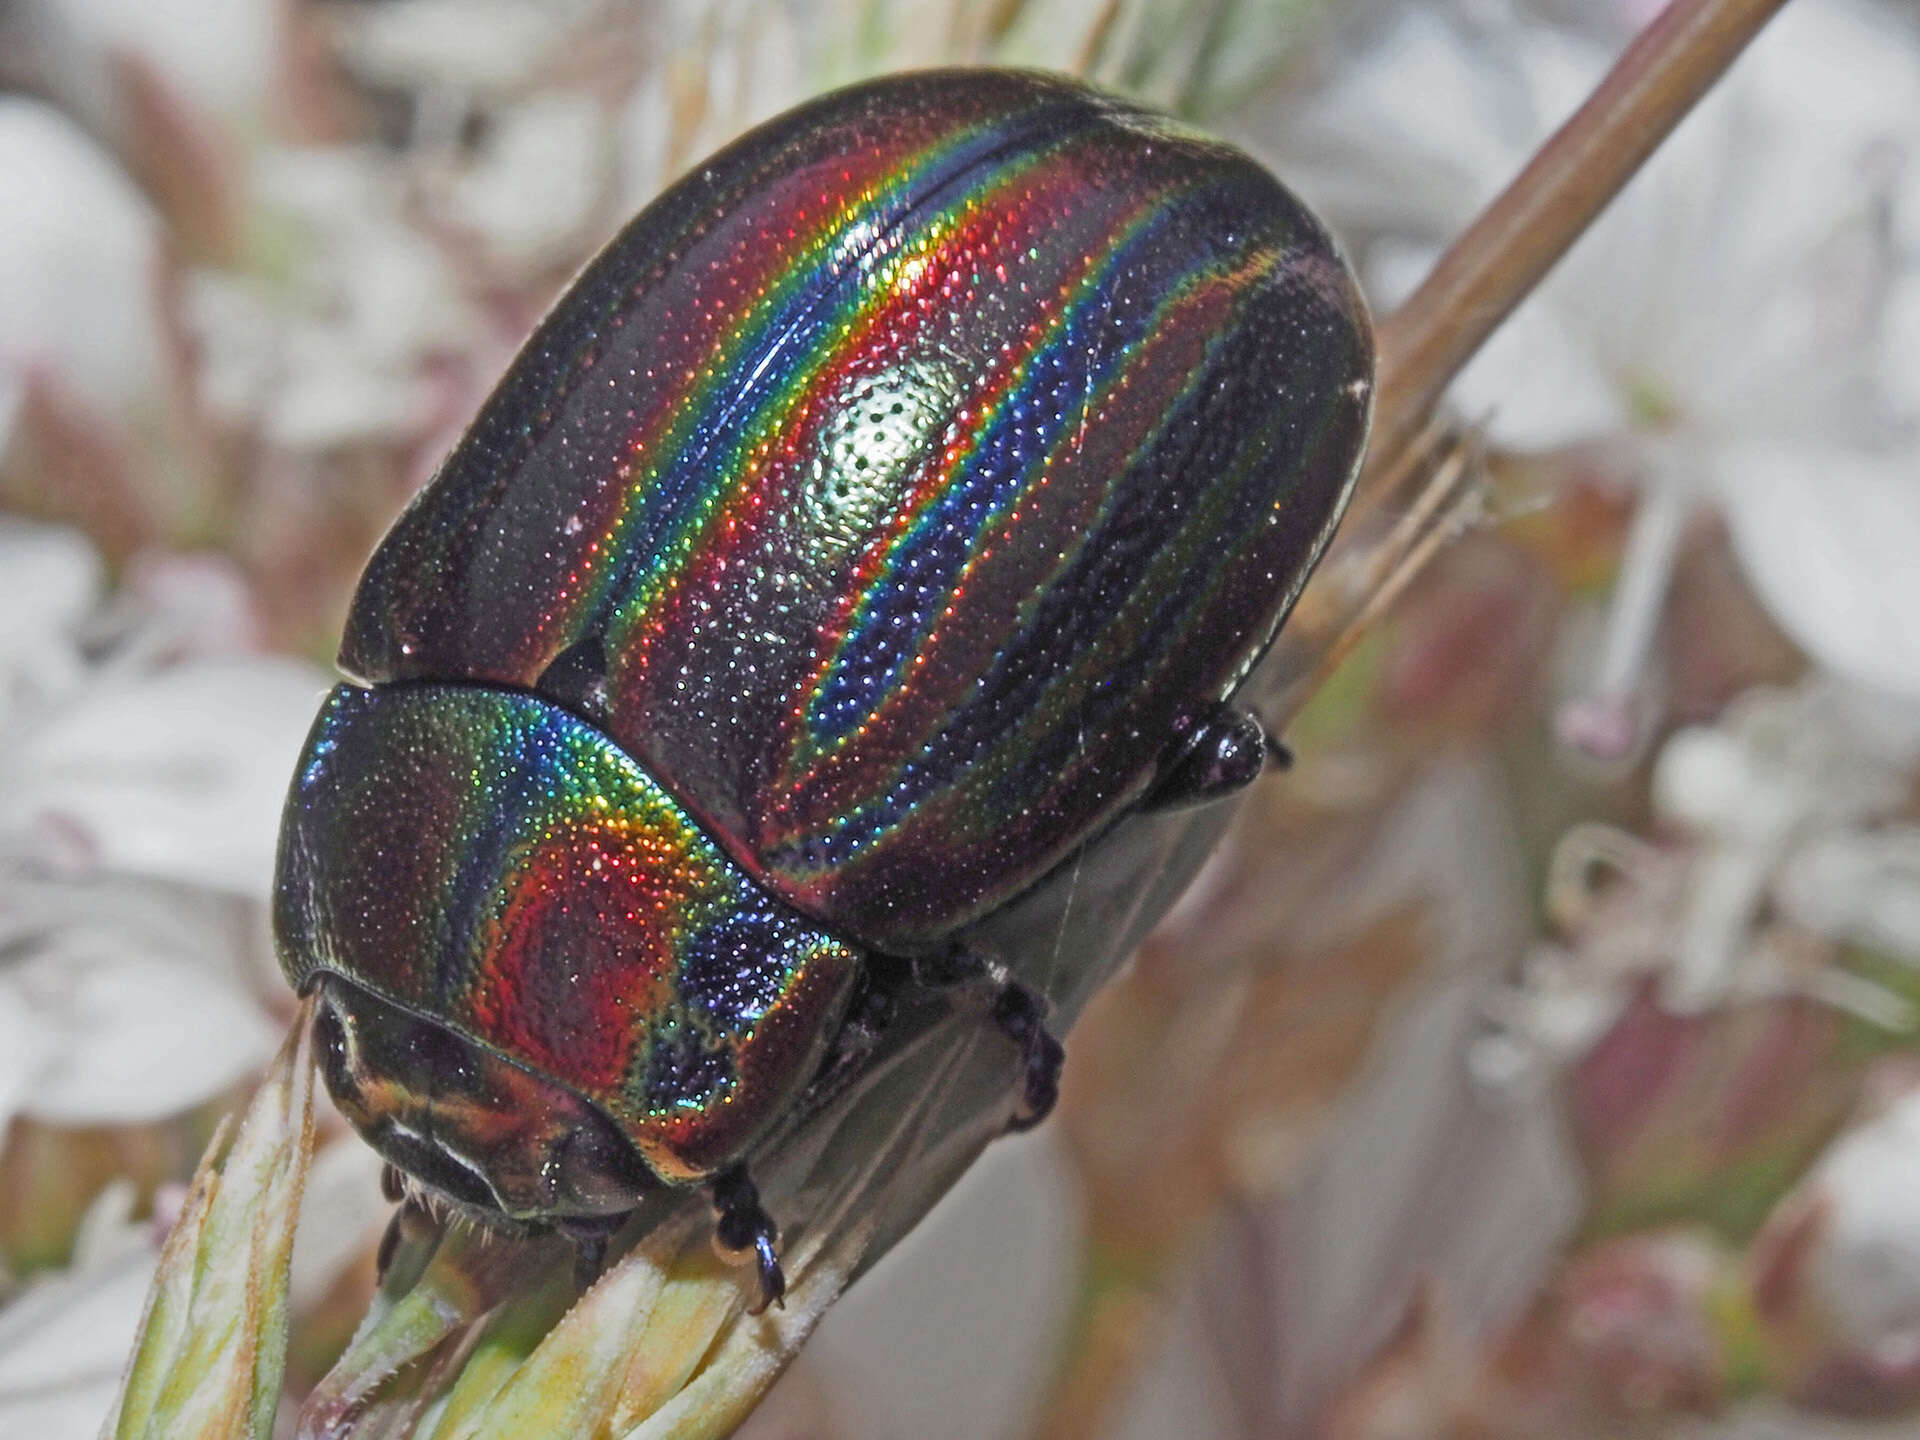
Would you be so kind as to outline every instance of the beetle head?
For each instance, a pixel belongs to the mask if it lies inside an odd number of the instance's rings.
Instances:
[[[384,1158],[434,1191],[484,1216],[532,1222],[621,1215],[659,1185],[628,1140],[597,1106],[549,1078],[537,1074],[438,1023],[414,1014],[337,975],[324,973],[318,981],[313,1037],[325,1083],[342,1113]]]

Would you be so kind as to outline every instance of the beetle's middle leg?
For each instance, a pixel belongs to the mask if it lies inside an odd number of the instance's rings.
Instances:
[[[1009,976],[1004,966],[967,950],[957,949],[943,955],[918,959],[911,963],[915,982],[934,989],[971,984],[987,984],[996,988],[990,1014],[995,1025],[1022,1050],[1022,1101],[1008,1124],[1009,1131],[1026,1131],[1045,1121],[1058,1099],[1060,1075],[1064,1064],[1064,1047],[1046,1025],[1047,1004],[1035,990]]]

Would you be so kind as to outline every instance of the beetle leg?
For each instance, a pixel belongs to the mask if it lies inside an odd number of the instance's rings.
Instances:
[[[1017,1132],[1031,1129],[1045,1120],[1057,1101],[1065,1048],[1046,1026],[1047,1003],[1029,987],[1010,978],[1004,965],[959,946],[909,961],[914,983],[938,990],[973,984],[986,984],[996,988],[991,1014],[995,1025],[1022,1049],[1023,1089],[1020,1107],[1008,1123],[1009,1130]]]
[[[1008,1037],[1022,1047],[1024,1068],[1022,1104],[1008,1123],[1009,1131],[1026,1131],[1040,1124],[1053,1109],[1059,1094],[1059,1079],[1064,1062],[1064,1048],[1045,1025],[1045,1003],[1028,987],[1012,981],[1003,988],[992,1009],[995,1022]]]
[[[384,1283],[400,1244],[405,1227],[403,1223],[406,1212],[403,1208],[396,1208],[384,1230],[376,1252],[376,1284]]]
[[[870,972],[865,974],[819,1072],[809,1086],[805,1103],[822,1102],[840,1093],[847,1082],[862,1072],[879,1045],[894,1015],[895,1001],[891,988],[877,981]]]
[[[605,1217],[573,1217],[558,1223],[555,1228],[575,1246],[574,1280],[578,1289],[585,1291],[597,1281],[603,1271],[610,1240],[628,1218],[625,1214]]]
[[[1189,742],[1173,766],[1144,800],[1144,808],[1156,810],[1177,809],[1217,801],[1238,792],[1257,779],[1271,759],[1287,765],[1292,756],[1269,740],[1260,721],[1249,712],[1224,705],[1199,722]]]
[[[376,1284],[384,1283],[402,1244],[420,1237],[424,1229],[431,1226],[432,1218],[425,1201],[417,1192],[407,1191],[394,1211],[376,1250]]]
[[[770,1304],[784,1309],[785,1278],[778,1256],[779,1230],[760,1203],[757,1190],[743,1165],[736,1165],[718,1175],[711,1184],[711,1196],[717,1215],[714,1234],[717,1245],[728,1259],[751,1256],[757,1265],[761,1301],[748,1309],[750,1314],[761,1315]]]

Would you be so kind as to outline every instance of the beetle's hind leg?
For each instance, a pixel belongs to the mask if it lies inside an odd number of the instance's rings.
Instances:
[[[1145,808],[1156,810],[1178,809],[1223,799],[1251,785],[1269,764],[1285,769],[1292,764],[1292,754],[1268,734],[1258,718],[1247,711],[1223,704],[1199,721],[1178,759],[1145,799]]]
[[[749,1310],[757,1316],[770,1305],[782,1306],[787,1284],[778,1256],[779,1229],[761,1204],[757,1190],[742,1163],[723,1172],[711,1182],[710,1192],[717,1216],[714,1234],[716,1244],[728,1259],[751,1257],[756,1265],[760,1287],[760,1301]]]
[[[1064,1047],[1046,1026],[1044,1002],[1031,989],[1017,982],[1007,982],[996,1000],[992,1013],[996,1025],[1023,1050],[1023,1087],[1021,1104],[1007,1124],[1010,1131],[1030,1130],[1046,1119],[1058,1100],[1060,1076],[1064,1065]]]

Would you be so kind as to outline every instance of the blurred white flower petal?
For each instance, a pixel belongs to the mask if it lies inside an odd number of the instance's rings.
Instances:
[[[8,518],[0,520],[0,725],[8,724],[69,688],[80,676],[82,662],[76,647],[76,629],[98,601],[105,569],[95,549],[76,531]]]
[[[137,52],[158,65],[175,83],[220,109],[243,113],[262,110],[273,92],[280,9],[275,0],[60,0],[77,34],[94,45]]]
[[[0,836],[29,832],[44,816],[57,815],[91,835],[101,866],[263,897],[269,890],[279,814],[295,759],[327,682],[323,673],[293,660],[258,658],[191,661],[150,674],[106,678],[23,733],[13,735],[0,759]]]
[[[1522,450],[1547,450],[1573,439],[1617,433],[1629,426],[1632,416],[1619,386],[1596,365],[1583,337],[1557,312],[1544,306],[1523,306],[1483,347],[1455,387],[1454,400],[1464,414],[1487,425],[1503,444]]]
[[[603,106],[583,95],[547,92],[499,112],[478,161],[456,178],[447,202],[450,218],[482,235],[498,258],[519,269],[560,262],[579,250],[581,228],[589,219],[611,173],[613,153]]]
[[[1786,9],[1459,377],[1452,398],[1502,446],[1529,452],[1611,446],[1613,465],[1683,512],[1698,497],[1726,508],[1756,587],[1779,623],[1826,665],[1887,690],[1913,695],[1910,637],[1884,634],[1915,574],[1901,515],[1881,542],[1861,549],[1844,577],[1820,555],[1818,579],[1801,584],[1790,538],[1807,522],[1838,531],[1831,555],[1853,544],[1873,505],[1852,506],[1836,473],[1884,466],[1906,477],[1906,495],[1881,502],[1910,510],[1920,474],[1913,375],[1920,370],[1920,215],[1906,161],[1920,127],[1920,57],[1910,15],[1860,0],[1804,0]],[[1360,242],[1369,285],[1384,299],[1398,298],[1593,84],[1623,38],[1624,10],[1592,7],[1556,25],[1535,8],[1497,3],[1454,11],[1403,6],[1318,98],[1290,119],[1288,173]],[[1580,750],[1629,752],[1651,719],[1653,637],[1672,568],[1671,553],[1650,551],[1623,564],[1617,598],[1635,616],[1566,709],[1561,730]],[[1790,497],[1775,483],[1789,465],[1800,469]]]
[[[254,177],[264,207],[290,224],[301,259],[287,283],[274,285],[254,276],[206,273],[194,277],[187,291],[187,316],[210,356],[201,383],[208,402],[231,419],[259,422],[273,445],[297,453],[410,437],[431,421],[432,390],[422,366],[436,357],[473,350],[479,327],[445,254],[406,214],[407,193],[391,163],[367,147],[269,147],[254,155]]]
[[[33,1094],[40,1076],[52,1060],[58,1036],[5,980],[0,980],[0,1125],[19,1113]]]
[[[102,621],[104,628],[144,632],[141,637],[160,658],[175,659],[192,655],[218,656],[260,650],[265,638],[265,626],[255,593],[236,563],[225,554],[208,552],[147,552],[133,557]]]
[[[1881,315],[1881,350],[1878,378],[1897,410],[1910,415],[1920,413],[1920,281],[1911,281],[1895,288],[1888,297]],[[1920,195],[1920,184],[1909,184],[1905,188],[1908,193]],[[1920,218],[1910,228],[1920,232]],[[1920,168],[1919,157],[1913,168]]]
[[[36,1037],[37,1064],[20,1099],[19,1112],[49,1123],[75,1126],[140,1122],[174,1115],[239,1082],[272,1054],[277,1029],[260,1008],[215,971],[186,956],[150,955],[139,934],[96,927],[68,932],[58,946],[0,971],[0,1025],[29,1026]]]
[[[1844,1340],[1890,1365],[1920,1361],[1920,1092],[1897,1098],[1882,1114],[1838,1139],[1809,1174],[1802,1192],[1824,1206],[1808,1276],[1826,1318]]]
[[[289,376],[267,406],[264,429],[272,443],[291,451],[318,451],[370,440],[393,440],[405,435],[426,417],[425,392],[408,378],[390,376],[369,368],[350,337],[332,329],[298,329],[288,337]]]
[[[263,914],[284,787],[326,677],[292,660],[246,655],[179,659],[243,639],[252,594],[228,562],[154,555],[137,567],[137,580],[101,606],[99,557],[71,531],[11,524],[1,536],[0,610],[43,627],[38,637],[24,631],[0,649],[11,703],[0,712],[0,1059],[0,1132],[15,1113],[61,1126],[138,1123],[182,1113],[239,1081],[271,1054],[276,1028],[258,1001],[265,951]],[[38,685],[21,685],[25,665],[36,665]],[[50,660],[61,667],[57,685],[46,680]]]
[[[1459,378],[1455,397],[1469,414],[1489,414],[1495,439],[1525,449],[1567,445],[1636,428],[1686,427],[1729,438],[1752,424],[1769,433],[1832,419],[1834,366],[1809,368],[1810,354],[1868,338],[1835,332],[1823,249],[1863,219],[1874,189],[1861,166],[1881,147],[1908,142],[1920,123],[1920,61],[1904,23],[1883,9],[1847,0],[1809,0],[1785,10],[1495,338]],[[1609,50],[1537,22],[1514,25],[1498,62],[1462,28],[1418,16],[1401,22],[1399,45],[1371,57],[1406,51],[1413,81],[1390,70],[1357,98],[1359,115],[1436,151],[1433,162],[1455,185],[1431,215],[1401,221],[1414,234],[1448,235],[1496,190],[1600,75]],[[1614,391],[1614,405],[1568,404],[1563,388],[1581,367],[1589,373],[1578,389],[1601,385]],[[1436,110],[1427,90],[1462,93],[1450,109]],[[1478,76],[1448,87],[1435,78],[1464,68]]]
[[[1498,48],[1444,7],[1402,6],[1288,123],[1267,133],[1285,135],[1283,172],[1317,208],[1351,232],[1397,234],[1438,244],[1452,238],[1523,164],[1536,141],[1577,106],[1608,59],[1608,48],[1580,35],[1531,22],[1500,26]]]
[[[383,1196],[381,1187],[382,1159],[357,1134],[347,1133],[320,1148],[312,1161],[301,1200],[302,1212],[294,1244],[289,1282],[289,1306],[296,1314],[319,1302],[349,1265],[373,1251],[392,1215],[393,1207]]]
[[[1916,703],[1920,698],[1920,499],[1920,451],[1881,455],[1838,449],[1776,444],[1730,446],[1717,463],[1733,538],[1750,581],[1780,626],[1827,667],[1867,687]]]
[[[1809,930],[1880,950],[1920,967],[1920,827],[1887,824],[1870,832],[1834,832],[1816,837],[1782,867],[1775,898],[1786,915]]]
[[[48,369],[87,402],[113,415],[151,396],[161,373],[161,342],[151,280],[157,252],[157,229],[151,210],[113,160],[68,118],[37,102],[0,94],[0,450],[10,429],[6,396],[15,392],[29,366]]]
[[[510,89],[553,55],[557,43],[586,7],[580,0],[538,4],[523,0],[408,0],[362,10],[343,29],[343,52],[354,70],[367,79],[408,89],[445,87],[475,90]]]
[[[0,1435],[38,1440],[93,1440],[112,1407],[144,1307],[158,1256],[155,1249],[134,1249],[102,1267],[59,1276],[36,1284],[0,1310]]]
[[[1052,1131],[992,1145],[921,1224],[835,1305],[808,1343],[812,1380],[857,1401],[840,1414],[845,1440],[877,1440],[906,1433],[930,1440],[961,1440],[1018,1433],[1045,1380],[1072,1299],[1079,1207],[1071,1174]]]

